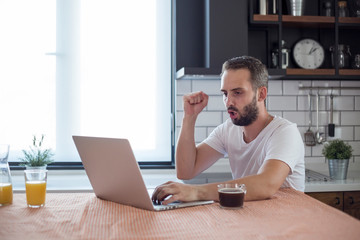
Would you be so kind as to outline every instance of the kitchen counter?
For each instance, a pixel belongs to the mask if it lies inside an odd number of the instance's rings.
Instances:
[[[343,180],[339,180],[317,181],[310,181],[306,178],[305,188],[305,192],[325,192],[348,191],[360,191],[360,170],[354,168],[348,169],[347,179]],[[306,164],[306,168],[327,176],[329,176],[328,165],[325,163],[317,163],[315,164]]]
[[[48,179],[47,192],[92,192],[92,188],[90,183],[84,170],[53,170],[48,172]],[[360,191],[360,170],[356,169],[349,169],[348,174],[348,178],[344,180],[314,181],[306,181],[305,186],[305,192],[356,191]],[[150,188],[154,188],[160,184],[169,181],[176,181],[181,182],[176,177],[175,169],[169,169],[167,170],[141,170],[145,183]],[[217,167],[218,171],[214,168],[206,171],[198,176],[198,177],[190,181],[184,181],[188,183],[200,184],[204,183],[224,181],[231,179],[231,173],[227,167]],[[25,190],[23,171],[19,170],[17,171],[11,171],[12,175],[14,192],[24,192]],[[307,164],[306,168],[328,176],[329,176],[328,170],[326,164]]]
[[[47,187],[47,192],[59,193],[76,192],[93,192],[92,187],[90,183],[86,174],[85,170],[48,170]],[[145,183],[148,188],[154,188],[158,185],[165,182],[170,181],[181,181],[176,178],[175,170],[171,169],[172,170],[141,170]],[[22,170],[11,171],[13,185],[13,189],[15,193],[20,193],[25,192],[24,174]]]

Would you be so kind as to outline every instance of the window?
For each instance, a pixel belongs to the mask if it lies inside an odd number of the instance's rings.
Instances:
[[[82,135],[121,138],[129,138],[137,159],[143,163],[167,162],[171,161],[173,119],[172,114],[172,98],[171,11],[171,1],[161,0],[118,1],[112,0],[75,0],[71,1],[39,0],[2,0],[0,4],[0,29],[3,36],[0,40],[1,92],[0,96],[2,121],[0,127],[0,142],[9,143],[11,150],[8,161],[17,161],[22,154],[20,149],[27,149],[31,142],[32,136],[45,134],[45,143],[55,151],[55,160],[61,162],[73,162],[80,161],[71,135]]]

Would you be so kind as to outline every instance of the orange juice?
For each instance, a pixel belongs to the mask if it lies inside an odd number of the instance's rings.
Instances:
[[[10,183],[0,183],[0,206],[8,204],[12,204],[13,198],[12,184]]]
[[[29,182],[26,182],[26,192],[27,204],[31,206],[42,206],[45,204],[46,190],[46,182],[44,181],[33,181]]]

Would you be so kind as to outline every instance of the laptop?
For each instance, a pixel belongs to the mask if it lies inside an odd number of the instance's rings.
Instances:
[[[143,209],[154,211],[159,211],[180,208],[214,203],[212,201],[178,202],[166,205],[158,205],[152,202],[151,198],[147,189],[131,147],[130,142],[126,139],[104,138],[95,137],[77,136],[73,136],[73,139],[88,177],[95,194],[98,198]]]

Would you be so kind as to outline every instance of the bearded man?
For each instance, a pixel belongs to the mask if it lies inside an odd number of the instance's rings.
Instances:
[[[209,96],[203,92],[197,92],[188,94],[183,97],[184,115],[176,150],[176,162],[177,178],[185,180],[193,178],[208,168],[221,158],[228,156],[232,173],[233,180],[222,183],[232,183],[245,184],[247,189],[245,200],[260,200],[270,198],[280,187],[289,187],[304,192],[305,179],[304,156],[304,147],[300,133],[296,125],[278,116],[273,116],[268,113],[265,102],[268,91],[268,75],[266,67],[258,59],[247,56],[243,56],[228,60],[223,65],[221,76],[221,88],[224,104],[229,114],[229,119],[219,126],[200,144],[196,146],[194,136],[196,118],[207,105]],[[168,182],[157,187],[152,196],[153,201],[168,204],[175,201],[218,200],[217,183],[195,185],[172,182]]]

